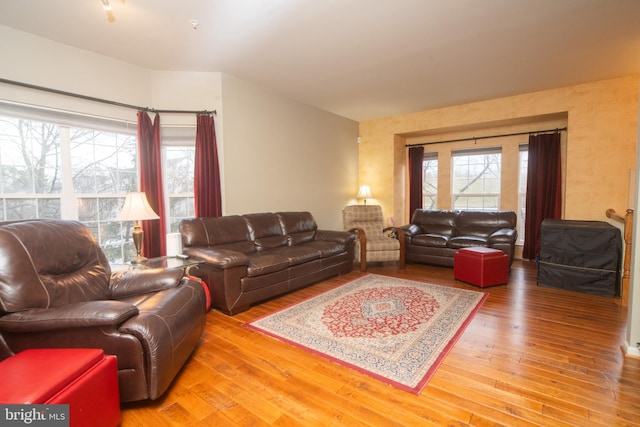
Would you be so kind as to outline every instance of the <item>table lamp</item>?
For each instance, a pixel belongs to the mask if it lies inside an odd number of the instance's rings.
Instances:
[[[140,225],[141,220],[159,219],[159,217],[149,204],[144,192],[132,192],[127,194],[122,208],[115,220],[120,221],[135,221],[132,235],[137,257],[130,262],[133,264],[140,264],[147,260],[141,253],[143,237],[143,231]]]
[[[366,199],[372,197],[372,194],[369,186],[367,185],[362,185],[360,188],[358,193],[356,197],[359,199],[364,199],[364,203],[366,206]]]

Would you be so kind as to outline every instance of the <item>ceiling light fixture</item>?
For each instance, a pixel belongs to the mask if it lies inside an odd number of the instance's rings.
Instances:
[[[103,5],[103,8],[107,15],[107,18],[108,22],[112,23],[115,21],[115,17],[112,11],[112,8],[109,2],[109,0],[101,0]]]

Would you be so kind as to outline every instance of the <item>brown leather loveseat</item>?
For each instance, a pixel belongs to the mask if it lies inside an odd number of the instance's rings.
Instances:
[[[518,233],[516,228],[517,222],[516,212],[511,211],[477,211],[417,209],[412,216],[411,223],[401,228],[405,237],[405,256],[407,262],[411,262],[453,267],[454,261],[454,255],[460,248],[471,247],[486,247],[503,250],[508,256],[510,265],[513,260]]]
[[[318,230],[316,222],[309,212],[282,212],[185,219],[180,222],[184,254],[204,262],[191,269],[190,273],[203,279],[210,287],[213,306],[230,316],[247,310],[250,305],[303,287],[335,275],[347,273],[352,270],[354,255],[354,234],[342,231]]]
[[[182,270],[134,270],[112,274],[107,259],[88,228],[79,222],[58,220],[28,220],[0,223],[0,359],[30,348],[101,348],[106,354],[117,355],[120,401],[134,401],[160,398],[201,339],[206,317],[206,296],[200,282],[184,279]]]

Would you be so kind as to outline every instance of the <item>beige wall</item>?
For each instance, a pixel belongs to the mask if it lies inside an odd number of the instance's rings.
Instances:
[[[490,135],[512,130],[535,130],[566,122],[569,130],[562,135],[566,152],[564,213],[565,219],[606,220],[605,211],[608,207],[624,213],[628,205],[629,181],[630,171],[634,168],[638,128],[638,75],[622,78],[538,92],[363,122],[360,126],[361,143],[359,147],[360,164],[359,183],[370,185],[377,202],[381,204],[387,217],[394,216],[397,224],[408,222],[406,186],[406,144],[419,143],[455,137]],[[514,169],[515,148],[521,140],[517,138],[511,141],[485,141],[480,144],[503,146],[503,153],[511,161],[503,165],[503,169]],[[515,209],[514,181],[503,182],[502,208]],[[436,146],[441,153],[440,162],[446,163],[442,170],[447,170],[450,150],[474,146],[472,142]],[[449,185],[450,177],[444,173],[440,176],[442,191],[439,200],[439,208],[450,208]]]
[[[224,74],[222,84],[224,112],[225,214],[234,214],[286,210],[308,210],[313,214],[320,227],[327,229],[342,229],[341,210],[357,192],[358,157],[357,139],[358,123],[312,107],[285,99],[255,85],[229,75]]]
[[[341,210],[357,193],[358,169],[357,122],[280,97],[246,81],[216,72],[184,72],[148,70],[8,28],[0,25],[0,39],[12,42],[0,44],[0,77],[6,79],[144,107],[185,110],[217,110],[215,121],[223,188],[223,213],[228,214],[283,210],[310,210],[322,228],[342,229]],[[135,110],[62,96],[0,83],[0,100],[8,101],[121,120],[135,124],[137,120]],[[195,126],[195,114],[162,114],[161,121],[162,126]]]

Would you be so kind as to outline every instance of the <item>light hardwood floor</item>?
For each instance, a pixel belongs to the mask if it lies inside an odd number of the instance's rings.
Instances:
[[[202,342],[168,392],[157,401],[123,405],[122,426],[355,426],[415,426],[419,425],[488,426],[564,426],[640,426],[640,359],[623,355],[621,349],[625,334],[626,310],[614,299],[536,286],[536,272],[533,263],[514,261],[508,285],[484,289],[490,296],[419,396],[401,391],[354,371],[246,328],[243,323],[336,287],[363,275],[357,270],[259,305],[232,318],[211,310]],[[453,269],[415,265],[399,271],[392,265],[374,266],[367,272],[476,290],[473,286],[453,281]]]

